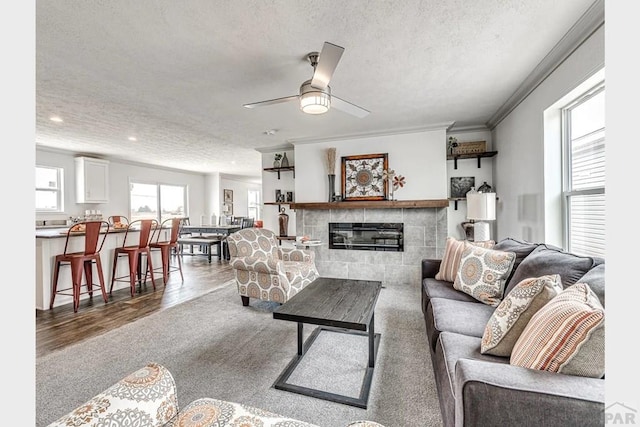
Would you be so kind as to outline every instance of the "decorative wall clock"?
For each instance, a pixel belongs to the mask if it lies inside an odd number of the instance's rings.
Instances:
[[[341,158],[342,162],[342,190],[343,200],[347,201],[354,200],[385,200],[387,185],[387,181],[383,180],[383,171],[388,168],[388,153],[374,154],[350,156],[344,156]]]

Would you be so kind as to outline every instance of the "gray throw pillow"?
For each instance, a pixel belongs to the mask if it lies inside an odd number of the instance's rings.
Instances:
[[[564,288],[566,288],[578,282],[589,270],[595,266],[595,262],[594,258],[585,256],[578,256],[544,244],[540,244],[534,251],[521,262],[511,279],[505,290],[505,296],[519,283],[526,278],[539,277],[545,275],[559,274]]]
[[[505,283],[505,288],[508,288],[513,276],[521,263],[529,254],[539,246],[539,244],[530,242],[522,241],[512,238],[505,238],[494,245],[492,249],[497,250],[511,252],[516,254],[514,265]],[[518,283],[515,282],[512,287]]]

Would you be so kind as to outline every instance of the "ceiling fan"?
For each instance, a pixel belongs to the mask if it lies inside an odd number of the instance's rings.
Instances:
[[[326,112],[332,107],[357,117],[361,118],[370,114],[367,110],[331,94],[331,90],[329,82],[345,49],[329,42],[325,42],[320,53],[316,52],[312,52],[307,55],[309,61],[314,70],[312,78],[302,83],[298,95],[291,96],[262,101],[243,105],[246,108],[253,108],[293,101],[299,101],[301,110],[306,113],[311,114],[321,114]]]

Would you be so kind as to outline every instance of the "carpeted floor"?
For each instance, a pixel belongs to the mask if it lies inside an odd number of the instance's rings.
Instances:
[[[242,307],[234,282],[199,298],[151,315],[134,323],[36,359],[36,426],[45,426],[148,362],[162,363],[172,372],[177,384],[180,407],[200,397],[209,397],[248,404],[325,427],[344,426],[360,418],[376,421],[388,427],[442,425],[422,316],[417,285],[392,285],[382,289],[376,308],[376,333],[382,333],[367,410],[275,389],[271,386],[296,352],[296,323],[273,319],[272,314],[277,304],[251,300],[250,307]],[[357,395],[366,363],[366,337],[322,332],[290,379],[290,383],[321,388],[349,395]],[[305,337],[313,331],[314,325],[305,325]]]

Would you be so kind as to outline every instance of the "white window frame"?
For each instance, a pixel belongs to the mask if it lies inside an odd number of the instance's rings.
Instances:
[[[161,187],[166,186],[183,187],[184,191],[184,217],[189,217],[189,207],[188,203],[189,197],[188,198],[189,189],[188,185],[177,184],[171,183],[155,182],[143,181],[145,180],[129,179],[129,192],[128,196],[129,212],[129,216],[130,220],[133,220],[134,215],[132,211],[131,200],[131,191],[134,184],[149,185],[153,185],[156,187],[157,211],[157,216],[155,219],[160,223],[163,221],[161,208],[162,204],[161,195]]]
[[[254,219],[257,220],[261,219],[261,210],[262,206],[261,201],[261,191],[258,189],[248,189],[247,193],[248,207],[247,211],[250,218],[252,209],[256,212]],[[257,200],[256,204],[252,204],[251,199],[251,193],[257,193]]]
[[[579,253],[573,246],[571,232],[571,197],[594,195],[600,194],[605,195],[605,185],[582,189],[574,190],[571,182],[572,172],[572,162],[571,149],[572,139],[570,122],[571,120],[571,111],[576,107],[586,102],[595,96],[605,91],[605,82],[602,81],[590,89],[583,93],[568,104],[562,108],[562,165],[563,169],[562,180],[562,197],[563,235],[563,246],[570,252]],[[604,257],[604,253],[599,253],[598,249],[594,248],[592,253],[587,253],[582,255],[594,255]],[[603,230],[603,240],[604,236],[606,230]],[[606,133],[604,139],[606,145]],[[606,131],[606,123],[604,129]]]
[[[64,212],[64,169],[59,167],[36,165],[36,169],[48,169],[56,171],[57,179],[57,187],[55,188],[48,187],[44,188],[36,186],[35,191],[46,191],[51,192],[56,194],[56,208],[50,209],[40,208],[36,207],[36,213],[59,213]]]

